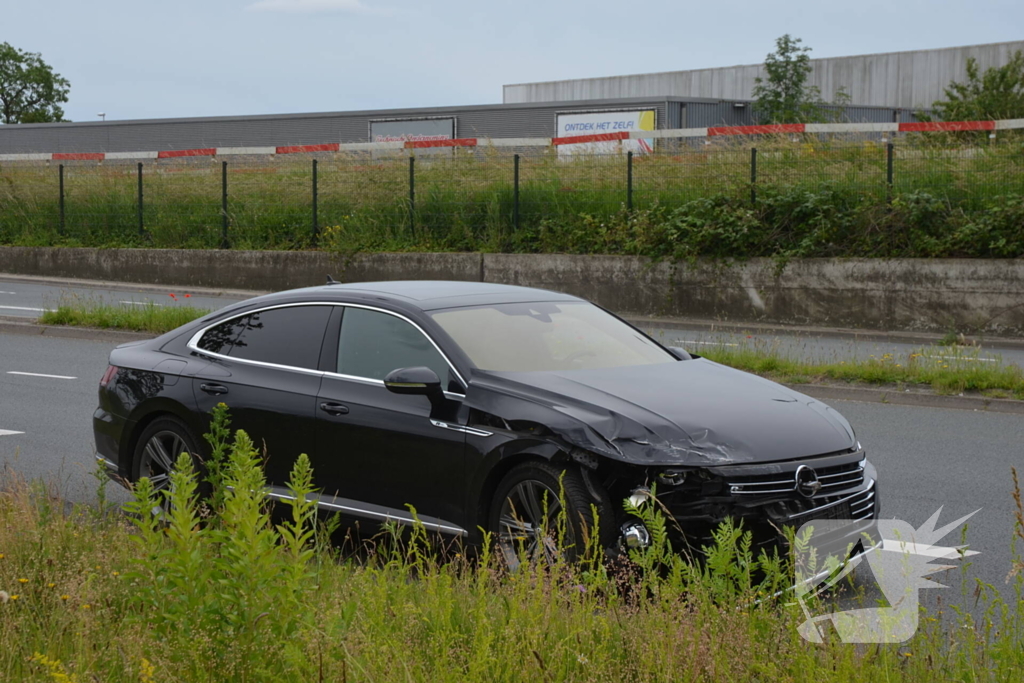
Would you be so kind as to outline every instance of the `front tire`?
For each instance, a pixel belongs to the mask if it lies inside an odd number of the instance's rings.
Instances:
[[[513,467],[499,483],[491,506],[488,528],[493,535],[497,550],[510,569],[517,570],[522,558],[553,563],[560,557],[572,562],[584,557],[588,544],[595,543],[602,550],[610,546],[611,512],[606,495],[591,493],[583,474],[576,466],[561,467],[547,462],[527,462]],[[592,505],[597,508],[596,528]]]

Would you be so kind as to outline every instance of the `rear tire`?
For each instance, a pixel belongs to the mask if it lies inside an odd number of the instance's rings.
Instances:
[[[142,477],[148,477],[157,491],[166,490],[170,484],[170,474],[176,461],[182,452],[187,452],[192,456],[198,479],[197,483],[203,488],[200,452],[198,446],[198,441],[187,426],[178,418],[171,416],[165,416],[156,419],[143,430],[136,444],[133,462],[132,480],[136,482]]]
[[[583,557],[589,544],[595,544],[603,550],[611,546],[613,523],[611,507],[607,495],[596,491],[599,500],[595,500],[580,469],[574,465],[563,467],[546,462],[530,461],[513,467],[499,483],[490,509],[488,529],[493,535],[497,550],[509,568],[515,570],[523,558],[553,563],[560,556],[571,563]],[[559,516],[564,512],[564,529],[560,529]],[[592,506],[596,507],[598,516],[596,528]],[[560,531],[562,544],[558,544]]]

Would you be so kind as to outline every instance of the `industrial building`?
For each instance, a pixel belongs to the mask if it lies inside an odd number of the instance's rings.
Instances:
[[[811,59],[807,86],[818,86],[825,101],[833,101],[839,88],[843,88],[853,104],[915,111],[930,108],[934,102],[945,97],[944,90],[952,81],[965,81],[967,60],[975,58],[981,70],[1005,65],[1017,51],[1024,51],[1024,40],[1003,43],[819,59]],[[757,78],[765,78],[763,64],[510,85],[504,85],[503,100],[504,104],[586,101],[597,99],[663,96],[733,100],[750,100]]]
[[[455,138],[505,138],[556,137],[617,130],[655,130],[755,124],[750,93],[762,65],[747,66],[504,86],[503,104],[298,114],[0,125],[0,154],[70,153],[126,153],[141,150],[174,150],[279,146],[407,140],[439,140]],[[851,96],[852,105],[833,109],[838,120],[856,123],[913,122],[918,112],[929,107],[951,80],[964,80],[967,57],[975,57],[983,68],[1003,64],[1018,49],[1024,50],[1024,41],[967,47],[813,60],[810,83],[820,87],[826,100],[842,85]]]

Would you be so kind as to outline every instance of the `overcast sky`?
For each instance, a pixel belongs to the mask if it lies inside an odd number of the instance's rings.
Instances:
[[[0,40],[41,55],[73,85],[65,115],[72,120],[94,120],[101,110],[111,119],[306,112],[491,103],[501,102],[503,84],[759,63],[773,49],[775,38],[787,32],[803,39],[815,58],[1020,40],[1024,35],[1024,3],[1019,0],[900,0],[794,0],[773,4],[763,0],[626,2],[622,0],[482,0],[131,0],[0,0]]]

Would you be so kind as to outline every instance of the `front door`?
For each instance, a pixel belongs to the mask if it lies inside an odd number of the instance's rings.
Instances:
[[[455,375],[446,359],[420,329],[402,317],[380,310],[345,306],[337,352],[337,372],[325,375],[318,398],[316,481],[323,491],[353,502],[345,512],[370,522],[382,521],[382,515],[408,516],[411,505],[419,515],[453,523],[449,525],[428,523],[428,527],[455,534],[464,515],[463,504],[465,485],[464,432],[432,423],[432,409],[427,396],[397,395],[387,390],[382,381],[389,372],[402,367],[427,366],[434,370],[448,388]]]

